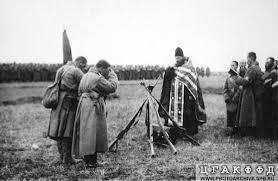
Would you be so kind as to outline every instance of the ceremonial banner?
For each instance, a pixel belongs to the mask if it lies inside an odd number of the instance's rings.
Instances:
[[[64,30],[63,35],[63,64],[65,64],[69,61],[72,61],[72,55],[71,48],[68,37],[66,31],[67,30]]]

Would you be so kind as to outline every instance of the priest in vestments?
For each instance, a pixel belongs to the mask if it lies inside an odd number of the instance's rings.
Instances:
[[[198,133],[198,126],[206,122],[207,117],[205,112],[205,108],[201,89],[199,85],[198,75],[191,61],[188,57],[184,57],[182,49],[178,47],[175,52],[176,64],[173,66],[166,69],[164,76],[163,84],[160,101],[161,104],[164,108],[174,120],[176,122],[187,130],[188,134],[193,135]],[[161,107],[160,107],[158,111],[160,116],[165,119],[165,125],[169,125],[169,121],[167,116]]]

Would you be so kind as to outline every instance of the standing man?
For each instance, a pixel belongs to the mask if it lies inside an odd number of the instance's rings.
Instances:
[[[83,77],[80,83],[79,90],[79,94],[81,95],[78,106],[74,126],[72,153],[77,157],[83,157],[85,162],[88,167],[97,167],[97,153],[102,153],[106,152],[108,148],[107,137],[106,113],[105,104],[105,96],[116,91],[118,80],[117,76],[111,68],[109,63],[104,60],[100,60],[96,65],[96,67],[91,67],[87,73]]]
[[[262,78],[264,82],[263,101],[263,119],[265,123],[265,127],[266,131],[269,135],[270,136],[275,136],[277,131],[278,125],[277,121],[278,119],[276,110],[278,105],[277,94],[277,87],[273,87],[272,85],[277,81],[277,72],[275,69],[275,61],[273,57],[270,57],[266,59],[265,68],[265,72]]]
[[[165,72],[162,89],[160,102],[165,109],[165,110],[169,111],[169,115],[181,126],[182,126],[187,130],[188,134],[193,135],[198,133],[198,126],[206,122],[206,117],[205,108],[203,100],[202,93],[199,83],[198,77],[195,69],[188,57],[184,57],[182,49],[178,47],[175,52],[176,64],[172,67],[167,68]],[[165,119],[165,125],[168,125],[168,118],[160,107],[158,111],[161,117]]]
[[[227,127],[229,127],[233,128],[233,133],[235,133],[235,127],[237,111],[237,107],[239,100],[240,95],[240,91],[239,87],[236,83],[236,80],[238,76],[239,76],[237,72],[238,66],[238,62],[236,61],[232,61],[230,70],[229,71],[229,76],[226,80],[224,87],[224,99],[226,104],[227,112]]]
[[[82,68],[86,67],[87,61],[85,57],[81,56],[76,58],[75,62],[69,61],[65,65],[58,69],[56,74],[55,81],[57,81],[61,79],[59,87],[60,87],[59,98],[58,106],[54,109],[52,109],[50,119],[49,127],[48,132],[48,136],[52,139],[57,141],[57,145],[60,156],[60,162],[65,164],[69,164],[74,163],[74,161],[71,156],[71,151],[72,137],[73,127],[77,105],[78,101],[77,100],[78,87],[81,79],[83,75]]]
[[[256,58],[256,54],[253,52],[249,52],[247,58],[248,68],[244,78],[238,77],[236,83],[243,86],[243,91],[239,105],[238,112],[237,127],[243,128],[243,134],[246,134],[247,130],[253,131],[249,128],[256,128],[256,136],[264,136],[264,127],[262,109],[262,101],[263,87],[262,72],[260,68],[257,64]]]

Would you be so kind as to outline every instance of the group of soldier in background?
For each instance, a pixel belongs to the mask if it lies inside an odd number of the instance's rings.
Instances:
[[[27,63],[22,64],[20,63],[0,63],[0,82],[9,82],[18,81],[22,82],[53,81],[55,80],[55,74],[62,64],[49,64]],[[119,80],[134,80],[151,79],[155,79],[165,71],[164,67],[157,65],[144,65],[146,66],[138,65],[128,65],[124,66],[120,65],[111,65],[111,67],[117,75]],[[81,69],[85,74],[89,70],[90,66],[87,66]]]
[[[265,72],[262,71],[257,60],[256,53],[252,52],[249,52],[247,58],[247,68],[245,61],[238,62],[233,60],[229,72],[229,76],[226,80],[224,87],[224,98],[227,110],[227,126],[232,128],[232,134],[238,134],[244,136],[246,135],[262,137],[266,136],[271,137],[276,137],[278,132],[278,109],[277,111],[278,103],[278,82],[277,61],[272,57],[267,58],[265,62]],[[237,70],[239,65],[239,71]]]

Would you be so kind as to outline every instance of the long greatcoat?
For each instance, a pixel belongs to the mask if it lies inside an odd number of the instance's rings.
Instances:
[[[237,108],[239,100],[240,95],[240,91],[239,87],[235,82],[236,79],[238,75],[232,72],[231,71],[231,75],[226,79],[224,86],[224,99],[226,104],[227,114],[227,127],[234,127],[236,122]]]
[[[277,90],[278,88],[276,87],[272,87],[272,86],[277,80],[277,71],[274,70],[270,72],[265,72],[262,78],[263,78],[264,82],[263,102],[263,117],[265,124],[265,128],[271,129],[276,128],[277,130],[278,126],[278,119],[277,115],[278,99],[277,94],[278,94]]]
[[[243,91],[240,100],[238,109],[237,122],[236,126],[239,127],[256,127],[257,131],[257,135],[263,135],[263,128],[262,107],[262,103],[263,85],[262,74],[263,74],[259,66],[257,65],[251,65],[253,66],[249,67],[243,79],[239,77],[236,81],[236,83],[243,86]]]
[[[79,83],[83,75],[82,71],[78,68],[71,62],[69,62],[60,68],[57,72],[56,77],[56,82],[63,74],[62,80],[59,86],[60,86],[59,99],[58,104],[56,108],[51,110],[50,120],[49,125],[48,131],[48,135],[50,138],[55,140],[63,138],[72,138],[73,127],[78,100],[77,102],[77,94]]]
[[[99,73],[93,68],[91,68],[88,73],[84,75],[80,83],[79,90],[79,94],[81,95],[78,106],[75,119],[73,135],[72,154],[77,157],[81,157],[85,155],[91,155],[97,152],[106,152],[108,148],[107,133],[106,117],[106,113],[104,97],[105,96],[116,91],[118,80],[116,74],[111,70],[109,74],[108,79],[106,79]]]

